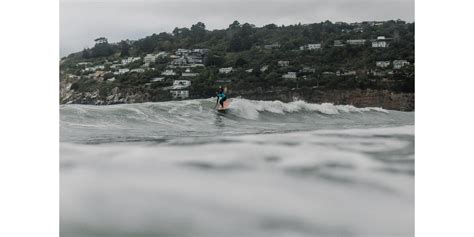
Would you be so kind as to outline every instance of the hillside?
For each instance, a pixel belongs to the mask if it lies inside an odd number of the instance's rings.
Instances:
[[[102,37],[95,40],[95,46],[62,58],[60,63],[61,103],[115,104],[193,98],[207,98],[213,96],[218,86],[227,86],[231,96],[248,95],[249,91],[257,93],[251,97],[259,99],[259,94],[269,95],[273,91],[341,91],[382,91],[394,95],[403,94],[411,97],[410,101],[414,101],[414,23],[399,21],[349,23],[339,22],[325,22],[303,25],[278,26],[271,24],[261,27],[235,21],[226,29],[209,31],[201,21],[188,28],[175,28],[172,33],[164,32],[133,41],[125,40],[115,43],[109,43],[107,39]],[[405,105],[403,110],[413,110],[415,105]],[[305,93],[300,93],[299,98],[309,100]]]

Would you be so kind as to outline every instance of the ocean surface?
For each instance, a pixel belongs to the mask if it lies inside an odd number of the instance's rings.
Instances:
[[[414,236],[414,112],[385,111],[379,108],[358,108],[348,105],[312,104],[301,101],[286,103],[275,101],[257,101],[234,98],[227,113],[216,112],[214,98],[209,99],[101,106],[79,105],[60,105],[60,232],[62,237],[134,236],[247,237],[352,236],[371,237]]]

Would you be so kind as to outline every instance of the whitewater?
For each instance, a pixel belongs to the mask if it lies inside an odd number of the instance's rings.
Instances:
[[[227,113],[220,113],[215,110],[215,98],[206,99],[106,106],[78,105],[60,105],[60,236],[247,236],[414,236],[414,112],[404,112],[372,108],[357,108],[351,105],[313,104],[302,101],[286,103],[278,101],[257,101],[234,97]]]

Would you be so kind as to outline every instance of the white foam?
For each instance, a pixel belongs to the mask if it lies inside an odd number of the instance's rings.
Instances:
[[[229,108],[233,110],[239,116],[249,119],[257,119],[260,112],[269,112],[279,114],[291,113],[307,111],[310,112],[318,112],[323,114],[332,115],[343,113],[358,113],[374,111],[379,112],[388,113],[388,111],[384,109],[375,107],[358,108],[351,105],[335,105],[331,103],[314,104],[301,101],[297,101],[286,103],[279,101],[258,101],[239,98],[236,98],[232,100]]]

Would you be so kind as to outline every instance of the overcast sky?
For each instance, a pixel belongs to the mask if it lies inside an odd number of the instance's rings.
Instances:
[[[224,29],[236,19],[241,23],[246,22],[260,26],[272,23],[279,25],[320,22],[325,20],[350,22],[372,20],[392,20],[400,19],[410,22],[414,22],[414,0],[200,0],[64,0],[60,0],[60,52],[61,56],[93,46],[95,38],[103,36],[109,39],[109,42],[116,42],[125,39],[138,39],[148,35],[165,31],[170,32],[176,27],[188,27],[199,21],[205,23],[207,29]]]

